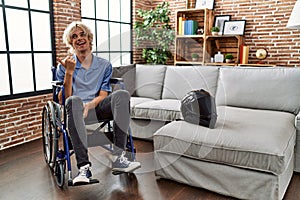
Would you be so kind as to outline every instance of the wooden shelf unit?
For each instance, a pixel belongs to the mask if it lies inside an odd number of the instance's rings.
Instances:
[[[199,65],[206,65],[211,64],[211,58],[220,51],[224,56],[229,53],[233,54],[236,63],[230,63],[230,65],[234,64],[236,66],[239,62],[239,49],[240,45],[244,42],[243,36],[229,35],[219,35],[215,36],[211,35],[210,29],[213,25],[214,17],[213,11],[208,9],[185,9],[183,10],[176,10],[176,16],[175,25],[176,29],[175,46],[174,65],[186,65],[190,64]],[[179,35],[179,17],[185,18],[187,20],[194,20],[198,22],[198,27],[203,29],[203,35]],[[199,58],[196,62],[192,60],[191,55],[196,52],[199,56]],[[216,64],[220,65],[220,63],[216,63]],[[223,64],[226,65],[226,63]]]
[[[232,54],[234,58],[236,64],[240,63],[239,54],[240,56],[240,49],[239,47],[244,43],[244,39],[243,36],[227,35],[223,35],[221,36],[207,36],[206,39],[206,46],[205,50],[206,53],[204,63],[210,63],[211,61],[211,57],[212,57],[220,51],[224,56],[224,58],[226,54]]]

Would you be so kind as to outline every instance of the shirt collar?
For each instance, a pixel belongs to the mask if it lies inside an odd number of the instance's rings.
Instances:
[[[82,66],[78,59],[77,58],[76,54],[73,54],[73,56],[76,62],[76,68],[79,69],[82,67]],[[91,68],[95,68],[94,62],[95,62],[94,56],[92,53],[92,61]]]

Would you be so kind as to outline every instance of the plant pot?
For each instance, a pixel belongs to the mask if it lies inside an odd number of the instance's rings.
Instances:
[[[217,33],[219,32],[212,32],[212,36],[213,34],[214,36],[219,34]]]
[[[226,63],[233,63],[235,61],[232,59],[225,59]]]
[[[197,61],[199,59],[197,58],[192,58],[192,61]]]

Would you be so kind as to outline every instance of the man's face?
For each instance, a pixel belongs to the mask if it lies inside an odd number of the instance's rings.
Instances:
[[[75,51],[81,51],[90,50],[89,44],[88,37],[87,33],[82,30],[83,29],[77,28],[76,28],[71,35],[72,43],[72,45]]]

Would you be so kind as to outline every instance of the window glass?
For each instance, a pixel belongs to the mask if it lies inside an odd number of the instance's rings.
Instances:
[[[113,22],[109,23],[110,27],[110,50],[113,51],[121,51],[120,38],[120,24],[118,23],[111,23]]]
[[[31,14],[32,24],[33,44],[33,50],[36,51],[51,50],[51,33],[49,24],[50,24],[50,17],[48,13],[44,13],[32,12]]]
[[[110,60],[109,55],[109,53],[97,53],[96,56],[103,58],[107,60]]]
[[[131,64],[131,53],[122,53],[121,62],[122,66],[123,65]]]
[[[81,0],[81,15],[87,17],[92,18],[96,17],[95,16],[94,10],[95,12],[94,5],[94,0]]]
[[[127,62],[129,57],[129,64],[132,56],[131,47],[132,49],[131,39],[132,35],[131,31],[132,21],[131,16],[131,12],[132,0],[93,0],[95,1],[83,0],[84,4],[89,4],[84,6],[89,7],[93,6],[92,4],[95,4],[96,12],[95,19],[88,16],[92,15],[82,11],[82,21],[88,25],[90,24],[94,26],[92,22],[93,20],[96,25],[95,30],[95,35],[96,45],[95,54],[105,58],[117,65],[121,64],[123,60]],[[123,59],[123,54],[127,55]],[[89,12],[92,12],[90,8]]]
[[[10,93],[9,80],[9,76],[7,60],[7,55],[5,54],[0,54],[0,78],[1,82],[0,87],[0,95],[9,95]]]
[[[108,51],[109,49],[109,41],[108,28],[108,24],[107,22],[97,21],[97,51]]]
[[[97,0],[96,3],[96,18],[98,19],[107,20],[108,18],[108,0]],[[112,5],[114,4],[111,4],[111,0],[110,3],[110,5]],[[84,16],[86,15],[81,15]]]
[[[0,51],[4,51],[6,50],[5,37],[4,32],[5,34],[4,29],[4,23],[3,18],[2,9],[0,9]]]
[[[47,0],[30,0],[30,8],[33,9],[48,11],[49,11],[49,1]]]
[[[92,45],[93,43],[92,51],[95,51],[96,49],[96,42],[95,27],[95,22],[94,20],[82,19],[82,22],[90,28],[92,33],[94,34],[93,41]]]
[[[29,92],[34,91],[33,79],[32,64],[31,54],[10,54],[11,68],[12,76],[12,80],[13,90],[14,94],[18,93]]]
[[[131,49],[131,28],[129,24],[121,24],[121,38],[122,46],[121,50],[124,51],[130,51]]]
[[[8,32],[9,50],[12,51],[27,51],[31,50],[30,43],[29,21],[28,16],[28,11],[19,10],[13,9],[9,9],[9,7],[6,11],[7,26]]]
[[[110,0],[109,3],[109,20],[112,21],[118,21],[122,20],[120,18],[120,0]]]
[[[121,0],[121,21],[123,22],[130,23],[131,21],[131,9],[130,0]]]
[[[47,53],[39,53],[34,54],[35,69],[36,81],[36,89],[39,90],[51,89],[52,74],[51,70],[52,62],[52,55]]]
[[[121,54],[119,53],[111,53],[110,56],[110,60],[112,64],[112,66],[120,66],[121,64]]]
[[[28,5],[27,0],[5,0],[4,3],[5,1],[5,5],[20,7],[28,8]]]

